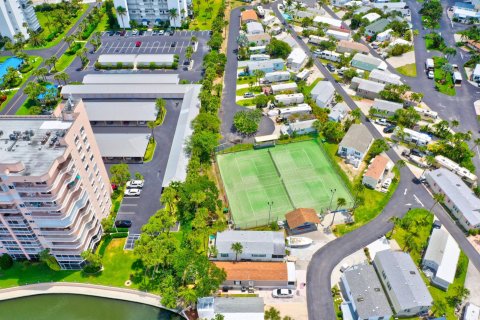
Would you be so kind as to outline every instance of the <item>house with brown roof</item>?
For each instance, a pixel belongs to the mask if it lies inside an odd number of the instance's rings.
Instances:
[[[316,231],[317,229],[317,225],[321,222],[319,218],[314,209],[306,208],[298,208],[286,214],[287,227],[289,231],[289,233],[294,234],[298,234],[307,232]]]
[[[368,54],[369,50],[367,46],[363,44],[357,42],[345,40],[340,40],[337,45],[336,50],[337,52],[342,53],[350,53],[357,52],[365,54]]]
[[[386,172],[388,172],[393,166],[393,162],[386,157],[381,155],[377,155],[370,163],[363,177],[362,182],[365,186],[375,189],[377,185],[381,182]]]
[[[471,40],[467,40],[467,47],[468,47],[473,50],[477,52],[480,52],[480,43],[476,41]]]
[[[224,270],[226,273],[226,280],[220,285],[224,288],[233,289],[251,288],[260,289],[268,289],[283,288],[296,289],[296,275],[295,264],[292,262],[240,262],[215,261],[213,263],[219,268]]]
[[[252,9],[248,10],[246,10],[241,13],[241,22],[243,23],[254,22],[258,21],[258,17],[256,12]]]

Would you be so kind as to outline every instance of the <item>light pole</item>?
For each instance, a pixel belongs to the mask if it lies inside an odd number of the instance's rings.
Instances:
[[[329,207],[330,212],[331,211],[331,207],[333,199],[333,197],[336,191],[336,189],[330,189],[331,195],[332,193]]]
[[[268,201],[267,203],[269,206],[269,211],[268,224],[270,224],[271,210],[273,205],[273,201]]]

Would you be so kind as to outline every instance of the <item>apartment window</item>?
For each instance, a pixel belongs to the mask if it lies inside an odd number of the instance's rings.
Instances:
[[[88,171],[89,170],[89,166],[88,163],[85,167],[85,170]]]
[[[85,133],[85,128],[82,126],[80,129],[80,132],[83,136]]]
[[[77,146],[80,141],[79,137],[76,135],[75,134],[75,138],[74,141]]]
[[[83,157],[81,159],[82,162],[85,162],[86,157],[84,154]]]
[[[386,276],[385,271],[382,271],[382,275],[385,280],[386,278]]]
[[[241,281],[234,281],[234,285],[241,285]]]
[[[225,258],[230,256],[229,255],[228,253],[223,253],[221,254],[220,255],[220,256]]]
[[[88,142],[86,135],[83,140],[83,143],[86,144],[87,144],[87,140]]]
[[[93,161],[94,157],[93,154],[91,154],[89,159],[91,160],[89,161]]]
[[[390,284],[391,283],[387,282],[387,286],[390,291],[392,289]]]
[[[91,147],[89,144],[86,148],[86,151],[89,152],[90,152],[91,148]]]
[[[266,257],[266,254],[252,254],[252,257],[257,257],[261,258],[262,257]]]

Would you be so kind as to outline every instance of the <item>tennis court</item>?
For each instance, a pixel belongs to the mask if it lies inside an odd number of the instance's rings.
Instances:
[[[319,212],[326,212],[332,203],[331,208],[336,209],[337,198],[344,198],[348,204],[344,208],[350,207],[353,201],[351,195],[338,176],[318,142],[313,140],[285,145],[278,145],[272,148],[239,152],[221,155],[217,157],[220,171],[227,194],[232,215],[236,226],[246,228],[264,225],[270,222],[284,219],[285,213],[296,208],[313,208]],[[331,189],[336,190],[332,198]],[[269,203],[273,203],[270,210]]]

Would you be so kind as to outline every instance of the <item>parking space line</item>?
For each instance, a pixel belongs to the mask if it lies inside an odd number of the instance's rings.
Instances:
[[[135,212],[127,211],[123,212],[125,211],[119,211],[118,214],[127,215],[133,215],[137,214]]]
[[[138,206],[138,204],[132,203],[133,204],[126,203],[122,203],[122,207],[125,206]]]

